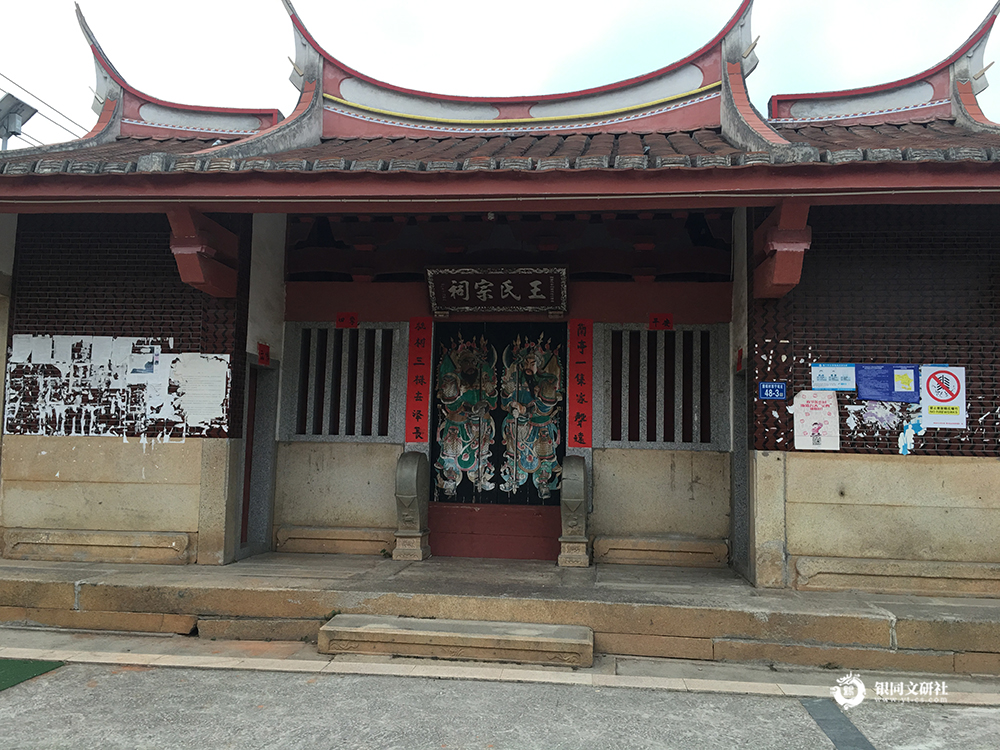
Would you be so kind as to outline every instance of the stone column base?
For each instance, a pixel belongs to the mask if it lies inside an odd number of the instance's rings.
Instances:
[[[393,559],[399,561],[420,561],[429,558],[431,554],[428,540],[430,535],[427,531],[422,533],[404,534],[396,533],[396,544],[392,554]]]
[[[587,540],[583,540],[560,538],[560,545],[561,549],[558,559],[558,567],[589,567],[591,562],[590,555],[589,544]]]

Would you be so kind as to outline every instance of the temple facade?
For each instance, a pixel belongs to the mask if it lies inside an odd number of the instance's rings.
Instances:
[[[437,95],[395,87],[350,69],[318,45],[288,0],[284,0],[295,37],[291,81],[302,94],[292,114],[173,104],[139,92],[114,68],[80,14],[96,65],[95,126],[83,139],[0,156],[0,256],[7,337],[0,479],[0,551],[7,558],[221,564],[268,551],[552,560],[567,567],[603,563],[731,567],[759,587],[1000,594],[1000,364],[997,344],[1000,279],[1000,127],[985,118],[975,98],[987,85],[983,52],[999,6],[947,60],[905,80],[849,91],[773,96],[766,117],[750,103],[745,83],[758,61],[747,0],[708,44],[665,68],[617,84],[559,95],[492,99]]]

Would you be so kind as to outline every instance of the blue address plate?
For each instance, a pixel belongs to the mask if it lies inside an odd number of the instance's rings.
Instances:
[[[758,398],[761,400],[787,400],[787,384],[784,382],[760,382],[758,385]]]

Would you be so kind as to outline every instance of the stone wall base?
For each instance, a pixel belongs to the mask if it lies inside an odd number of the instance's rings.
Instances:
[[[925,561],[793,556],[788,559],[792,574],[792,587],[801,590],[859,590],[878,593],[940,595],[962,595],[1000,597],[1000,564],[939,561]]]
[[[429,558],[431,554],[429,543],[429,532],[413,533],[397,532],[395,536],[395,548],[392,553],[393,559],[399,561],[419,561]]]
[[[591,561],[589,543],[586,539],[581,540],[573,539],[567,540],[561,537],[560,542],[560,553],[558,559],[558,565],[561,567],[589,567]]]
[[[372,555],[392,553],[396,544],[395,529],[374,528],[314,527],[282,525],[275,528],[275,551],[280,552],[353,554]]]
[[[599,536],[594,539],[594,563],[704,567],[726,567],[728,560],[728,546],[726,540],[700,539],[681,536],[661,535],[640,537],[634,536]]]
[[[3,530],[3,556],[11,559],[88,562],[182,564],[194,563],[197,556],[197,534],[180,532],[105,531],[30,529],[14,528]]]

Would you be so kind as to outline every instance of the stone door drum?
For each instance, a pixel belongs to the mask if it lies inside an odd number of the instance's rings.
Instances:
[[[458,556],[554,559],[558,554],[560,484],[565,446],[564,378],[566,329],[564,324],[514,323],[443,323],[435,325],[434,400],[431,453],[433,470],[430,524],[432,554]]]

